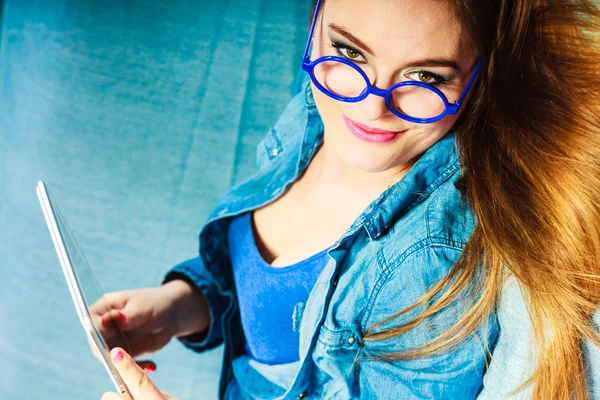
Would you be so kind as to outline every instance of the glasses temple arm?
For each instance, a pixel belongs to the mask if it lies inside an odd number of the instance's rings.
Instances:
[[[466,86],[464,91],[460,98],[455,104],[460,106],[469,91],[470,87],[477,76],[483,61],[483,58],[480,58],[471,76],[469,81]]]
[[[316,24],[316,22],[319,12],[322,0],[318,0],[317,5],[316,5],[311,26],[310,34],[309,35],[306,46],[303,59],[309,59],[309,52],[311,45],[312,40]]]

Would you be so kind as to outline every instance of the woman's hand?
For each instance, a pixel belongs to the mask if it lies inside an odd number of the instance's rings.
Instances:
[[[183,336],[200,332],[208,327],[210,317],[207,301],[197,288],[182,280],[175,280],[159,287],[122,291],[107,294],[90,308],[94,324],[105,340],[109,348],[119,347],[124,348],[134,357],[152,353],[162,348],[175,336]]]
[[[146,374],[136,363],[130,355],[120,348],[114,348],[110,353],[114,365],[126,385],[134,400],[175,400],[175,398],[167,393],[158,389]],[[108,392],[103,395],[101,400],[122,400],[121,396],[116,393]]]

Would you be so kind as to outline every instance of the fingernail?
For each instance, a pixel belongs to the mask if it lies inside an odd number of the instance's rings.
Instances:
[[[124,323],[127,319],[125,315],[121,310],[118,310],[117,309],[118,313],[123,321]]]
[[[146,373],[151,373],[155,372],[155,369],[151,367],[145,367],[144,370]]]
[[[121,350],[117,350],[112,353],[112,357],[114,361],[118,362],[122,361],[122,360],[124,356],[123,352]]]

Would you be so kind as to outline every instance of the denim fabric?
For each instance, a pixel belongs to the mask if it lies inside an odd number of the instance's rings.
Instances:
[[[484,378],[484,387],[478,396],[478,400],[494,400],[498,399],[515,400],[527,400],[532,399],[532,386],[528,385],[516,393],[513,392],[529,378],[537,365],[538,359],[536,353],[533,328],[522,290],[514,277],[510,275],[502,290],[501,297],[497,312],[500,329],[500,334],[493,352],[493,356]],[[600,400],[600,349],[587,339],[583,344],[584,359],[586,366],[586,377],[590,400]],[[600,312],[596,312],[593,317],[593,321],[596,327],[600,326]]]
[[[211,305],[212,325],[203,341],[182,340],[189,347],[199,352],[224,341],[225,347],[220,392],[221,398],[233,399],[334,398],[389,399],[474,399],[481,388],[487,349],[498,333],[494,317],[475,335],[446,353],[423,359],[389,363],[364,357],[413,348],[437,336],[451,326],[463,312],[462,303],[458,302],[411,331],[396,338],[375,342],[363,341],[363,333],[372,325],[382,321],[413,303],[448,273],[459,257],[474,227],[473,217],[455,186],[460,171],[453,133],[447,135],[424,154],[402,180],[388,189],[363,212],[348,230],[328,252],[330,259],[309,297],[302,316],[300,328],[300,362],[272,366],[256,362],[243,355],[243,336],[226,239],[227,229],[233,217],[265,205],[280,196],[301,175],[322,141],[323,125],[316,109],[309,84],[305,84],[304,90],[292,100],[280,119],[258,148],[258,172],[223,196],[200,233],[200,257],[177,266],[167,274],[166,281],[185,274],[203,290]],[[406,322],[420,312],[419,308],[381,326],[377,331]]]

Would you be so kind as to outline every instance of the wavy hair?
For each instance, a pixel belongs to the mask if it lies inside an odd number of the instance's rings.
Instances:
[[[459,187],[477,219],[476,227],[459,260],[448,275],[412,306],[369,328],[364,337],[365,341],[385,340],[407,332],[459,299],[470,299],[466,311],[451,329],[424,345],[404,352],[383,355],[388,361],[424,357],[447,350],[477,331],[485,323],[498,305],[500,291],[507,274],[512,274],[520,284],[533,325],[538,361],[532,376],[519,389],[531,383],[535,399],[584,399],[588,397],[582,346],[585,339],[600,347],[598,329],[591,321],[600,301],[600,10],[594,0],[444,0],[450,3],[455,14],[467,29],[485,61],[474,92],[455,128],[463,168]],[[422,306],[426,310],[406,324],[381,331],[376,328]]]

